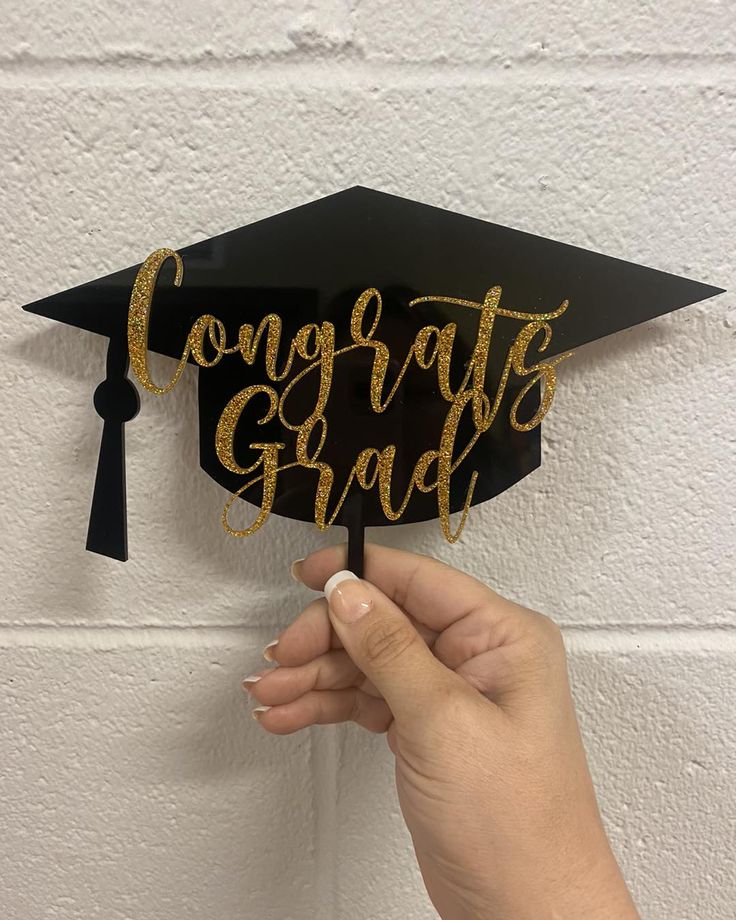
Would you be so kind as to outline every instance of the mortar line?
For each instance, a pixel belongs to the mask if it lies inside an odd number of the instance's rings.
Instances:
[[[275,626],[223,625],[195,624],[191,625],[165,625],[155,624],[125,625],[41,625],[0,625],[0,647],[83,648],[109,650],[120,648],[174,647],[189,648],[203,647],[214,644],[219,646],[265,644],[272,639],[276,630]]]
[[[73,57],[19,55],[0,57],[0,82],[21,86],[95,83],[129,89],[161,84],[199,85],[206,90],[218,76],[225,85],[254,89],[337,86],[341,89],[434,88],[475,85],[483,86],[539,84],[586,85],[593,81],[608,83],[638,83],[646,80],[646,86],[701,83],[716,85],[734,82],[733,66],[736,56],[733,52],[710,53],[610,54],[592,58],[573,55],[553,59],[533,56],[510,57],[499,55],[483,61],[459,64],[445,61],[383,61],[350,54],[335,58],[319,59],[309,54],[291,53],[258,59],[245,56],[224,58],[184,55],[178,58],[147,59],[133,52],[123,52],[97,58],[81,55]]]
[[[210,645],[233,645],[265,643],[273,637],[275,625],[200,624],[76,625],[0,625],[0,647],[79,648],[102,649],[161,647],[195,648]],[[736,623],[722,626],[650,625],[597,625],[569,624],[561,627],[571,649],[602,649],[653,650],[657,648],[696,651],[700,649],[736,650]]]
[[[574,652],[646,653],[657,652],[681,652],[696,653],[706,651],[716,651],[736,655],[736,627],[662,627],[622,628],[598,626],[594,628],[578,627],[563,627],[562,631],[568,651]]]

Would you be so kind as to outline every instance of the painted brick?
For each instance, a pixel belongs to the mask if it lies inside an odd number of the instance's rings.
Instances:
[[[244,60],[304,58],[305,52],[316,60],[347,59],[461,64],[492,61],[508,67],[514,59],[535,63],[561,59],[571,69],[582,67],[590,56],[646,59],[650,55],[710,55],[731,53],[736,32],[726,0],[707,0],[696,7],[679,3],[663,8],[630,0],[613,5],[601,0],[544,8],[529,0],[511,5],[442,2],[393,4],[387,0],[285,0],[276,3],[254,2],[244,7],[230,0],[213,17],[207,5],[190,2],[125,6],[111,0],[84,0],[73,12],[45,2],[31,16],[26,7],[8,8],[2,44],[4,56],[17,59],[36,58],[148,61],[174,60],[203,65]]]
[[[10,7],[5,11],[3,37],[0,43],[3,56],[11,58],[49,58],[98,60],[112,58],[141,62],[172,58],[199,64],[220,60],[278,57],[306,49],[328,52],[341,48],[350,40],[349,4],[336,0],[281,0],[243,4],[233,2],[217,6],[216,12],[206,4],[165,2],[159,3],[122,4],[113,0],[84,0],[73,9],[46,2],[39,3],[36,15],[29,15],[29,7]]]
[[[41,920],[45,918],[202,918],[220,917],[311,918],[319,914],[309,734],[283,739],[267,736],[249,717],[238,681],[259,656],[246,640],[189,642],[189,647],[157,645],[117,648],[103,636],[100,647],[13,647],[0,650],[2,796],[0,800],[3,917],[9,920]]]
[[[576,56],[575,61],[567,64],[571,70],[584,67],[590,57],[613,55],[646,57],[655,54],[690,53],[709,55],[732,51],[736,29],[727,0],[712,0],[696,6],[679,3],[663,6],[630,0],[614,4],[601,0],[586,0],[561,6],[541,5],[530,0],[512,4],[439,2],[396,4],[388,0],[360,0],[354,18],[357,42],[371,56],[405,62],[417,60],[440,63],[498,61],[510,66],[514,58],[521,57],[531,61],[539,61]]]
[[[733,667],[733,643],[713,641],[709,648],[698,649],[683,641],[681,648],[615,650],[604,645],[573,651],[571,669],[580,719],[602,809],[611,840],[644,915],[655,920],[668,920],[673,917],[706,917],[728,920],[736,901],[732,756],[736,735],[733,713],[736,700],[736,672]]]

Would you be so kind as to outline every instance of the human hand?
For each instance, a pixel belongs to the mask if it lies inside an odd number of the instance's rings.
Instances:
[[[602,825],[571,698],[562,636],[552,621],[503,598],[473,578],[430,558],[373,545],[366,547],[365,581],[339,570],[344,564],[344,546],[329,547],[294,565],[294,576],[311,588],[330,595],[313,601],[264,653],[279,666],[251,676],[243,684],[260,704],[253,713],[266,731],[283,735],[314,724],[353,721],[372,731],[385,732],[395,758],[398,796],[430,898],[444,920],[631,920],[639,918],[613,856]]]

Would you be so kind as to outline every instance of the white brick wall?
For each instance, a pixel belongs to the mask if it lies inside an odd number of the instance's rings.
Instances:
[[[94,337],[19,312],[22,303],[138,261],[159,244],[183,245],[355,183],[366,184],[734,288],[735,13],[727,0],[555,4],[373,0],[130,4],[107,1],[3,3],[0,45],[0,207],[4,232],[0,340],[2,575],[0,622],[0,914],[8,920],[177,920],[430,918],[398,810],[386,742],[348,728],[270,739],[247,718],[238,680],[259,663],[259,648],[298,611],[306,595],[285,576],[288,562],[324,542],[313,527],[273,520],[254,541],[230,541],[220,530],[221,490],[197,469],[193,378],[164,401],[147,400],[128,432],[131,560],[124,566],[82,551],[100,429],[89,400],[104,371],[104,344]],[[736,309],[729,295],[582,349],[564,368],[555,407],[544,426],[545,463],[536,474],[472,515],[461,544],[449,547],[434,524],[375,532],[374,538],[435,553],[559,619],[567,629],[578,703],[607,824],[646,918],[731,920],[735,904],[736,639],[733,580],[736,403],[732,400]]]

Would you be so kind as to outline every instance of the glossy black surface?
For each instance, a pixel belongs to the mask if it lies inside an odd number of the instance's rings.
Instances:
[[[336,325],[339,346],[350,342],[349,319],[356,296],[367,287],[377,287],[383,295],[383,315],[376,336],[390,346],[395,360],[387,378],[393,379],[421,325],[457,322],[458,333],[452,365],[453,380],[461,379],[476,336],[478,312],[454,305],[424,304],[408,308],[411,298],[431,294],[481,301],[489,287],[502,285],[502,307],[529,312],[547,312],[569,299],[569,310],[553,323],[553,340],[544,356],[550,356],[721,292],[718,288],[358,186],[180,250],[184,266],[183,285],[174,288],[171,262],[162,270],[152,310],[150,348],[178,359],[194,319],[209,312],[224,321],[232,343],[242,322],[256,325],[267,312],[282,316],[286,343],[304,323],[331,320]],[[416,460],[423,451],[437,447],[448,405],[437,392],[436,373],[412,368],[390,410],[378,416],[369,410],[368,391],[372,351],[359,348],[337,362],[327,416],[330,431],[321,458],[334,467],[338,494],[361,448],[398,445],[394,477],[395,504],[403,494]],[[479,472],[473,503],[492,498],[536,468],[540,461],[540,430],[518,433],[508,423],[508,410],[520,381],[513,382],[494,425],[480,439],[452,479],[451,506],[461,507],[473,469]],[[27,310],[123,341],[126,315],[138,265],[26,306]],[[268,383],[261,359],[250,368],[235,354],[211,369],[199,369],[200,462],[204,470],[231,493],[244,481],[221,466],[214,452],[214,430],[226,401],[249,383]],[[280,475],[274,513],[303,520],[314,520],[315,472],[298,468]],[[246,466],[252,440],[286,442],[285,460],[293,457],[293,434],[275,423],[255,428],[244,415],[237,432],[236,457]],[[487,376],[488,392],[493,394],[509,346],[521,324],[501,316],[496,321]],[[436,494],[415,494],[401,523],[437,517]],[[364,493],[360,511],[364,525],[386,524],[375,491]],[[119,392],[120,409],[107,406],[108,416],[131,417],[130,393],[108,381],[107,397]],[[120,476],[112,476],[113,505],[119,507]],[[260,485],[245,497],[260,505]],[[345,507],[337,522],[356,512],[354,504]],[[469,423],[464,417],[458,444]]]

